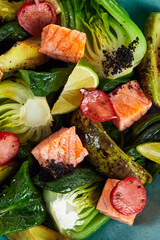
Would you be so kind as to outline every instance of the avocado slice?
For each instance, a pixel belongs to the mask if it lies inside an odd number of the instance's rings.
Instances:
[[[42,225],[37,225],[39,226],[36,226],[27,230],[19,232],[7,234],[7,237],[11,240],[44,240],[67,240],[67,238],[66,238],[59,233],[47,227]]]
[[[71,125],[73,125],[76,127],[76,131],[80,138],[84,147],[88,150],[89,154],[86,158],[89,160],[92,165],[96,167],[96,170],[110,178],[119,179],[123,179],[129,176],[133,176],[141,180],[144,185],[151,183],[152,179],[151,175],[140,165],[132,160],[134,159],[129,156],[120,149],[116,144],[107,134],[103,128],[101,123],[92,121],[87,118],[82,114],[80,109],[73,114],[71,121]]]
[[[49,59],[47,56],[40,53],[39,50],[40,45],[41,41],[40,37],[31,37],[23,41],[19,41],[10,49],[5,53],[0,56],[0,70],[3,72],[12,72],[17,71],[17,70],[22,68],[25,69],[33,69],[38,66],[42,65],[48,61]]]
[[[147,43],[147,50],[145,55],[138,67],[138,70],[139,78],[143,88],[143,90],[147,97],[149,97],[152,102],[159,107],[160,107],[160,30],[160,12],[154,12],[149,15],[149,16],[146,21],[144,28],[144,35],[146,39]]]
[[[8,22],[12,20],[15,20],[19,9],[25,1],[23,0],[17,1],[13,1],[1,0],[0,3],[0,21]]]

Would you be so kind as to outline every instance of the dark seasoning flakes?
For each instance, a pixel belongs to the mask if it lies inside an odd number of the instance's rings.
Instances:
[[[118,51],[115,51],[109,52],[105,50],[103,50],[103,52],[105,59],[102,63],[104,69],[104,73],[106,77],[108,77],[110,72],[109,72],[111,68],[112,70],[111,74],[113,75],[119,73],[120,73],[125,69],[132,67],[132,63],[134,59],[134,55],[133,54],[139,42],[139,38],[137,36],[136,39],[129,44],[128,47],[127,47],[123,45],[116,50]]]
[[[73,172],[74,168],[73,164],[64,164],[63,162],[55,163],[57,162],[53,159],[51,160],[46,160],[47,165],[45,166],[47,167],[43,167],[43,165],[41,165],[41,168],[39,176],[40,176],[39,179],[41,181],[48,182],[46,181],[51,181],[55,179],[63,177],[63,175],[65,175],[71,172]]]
[[[147,39],[151,44],[152,42],[152,37],[150,36],[148,36]]]

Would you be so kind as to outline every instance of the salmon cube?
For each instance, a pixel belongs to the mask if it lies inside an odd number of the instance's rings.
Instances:
[[[85,45],[86,41],[86,34],[82,32],[80,32],[76,30],[72,30],[68,28],[62,27],[58,25],[52,24],[51,24],[44,27],[42,33],[41,48],[40,46],[39,52],[44,54],[52,58],[67,62],[71,62],[76,63],[84,56]]]
[[[102,213],[113,219],[123,223],[127,224],[131,226],[133,225],[136,214],[128,216],[122,214],[117,211],[112,205],[110,199],[110,194],[112,190],[120,180],[114,179],[109,179],[107,180],[101,195],[96,208]]]
[[[120,131],[122,131],[128,127],[130,127],[134,122],[138,120],[144,115],[145,115],[152,105],[152,103],[145,95],[140,87],[139,83],[135,80],[133,80],[119,87],[109,94],[110,99],[117,114],[117,119],[113,120],[113,122],[117,127]]]
[[[75,126],[68,128],[62,128],[58,131],[54,133],[46,139],[39,143],[32,151],[32,153],[42,167],[46,167],[53,163],[53,159],[55,164],[62,163],[65,165],[73,165],[73,167],[76,167],[78,163],[80,163],[88,153],[88,151],[84,148],[80,139],[76,133],[75,130]]]

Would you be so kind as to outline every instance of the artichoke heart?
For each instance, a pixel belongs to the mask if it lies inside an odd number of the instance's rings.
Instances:
[[[20,69],[33,69],[38,66],[42,65],[48,61],[49,59],[47,56],[40,53],[39,52],[40,43],[41,41],[39,37],[31,37],[23,41],[19,41],[14,44],[9,50],[0,56],[0,70],[4,72],[12,72],[16,71]]]
[[[144,91],[146,95],[150,98],[153,103],[159,107],[160,107],[160,30],[160,12],[154,12],[149,15],[149,16],[146,21],[144,28],[144,35],[146,39],[147,43],[147,51],[139,66],[138,65],[139,78],[142,85]]]

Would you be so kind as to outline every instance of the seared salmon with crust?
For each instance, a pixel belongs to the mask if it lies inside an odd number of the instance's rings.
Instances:
[[[52,58],[67,62],[71,62],[76,63],[84,56],[85,45],[86,41],[86,34],[82,32],[80,32],[76,30],[72,30],[68,28],[62,27],[58,25],[52,24],[51,24],[44,27],[42,33],[41,48],[40,46],[39,52],[44,54]]]
[[[133,80],[119,87],[109,94],[110,99],[117,114],[117,119],[113,120],[113,122],[117,127],[120,130],[118,131],[122,131],[126,128],[131,126],[135,121],[139,120],[142,116],[146,114],[147,111],[151,108],[152,104],[152,103],[145,95],[140,87],[139,83],[135,80]]]
[[[110,194],[112,190],[120,180],[114,179],[109,179],[107,180],[101,195],[96,208],[102,213],[113,219],[126,224],[131,225],[129,226],[133,225],[136,214],[128,216],[120,213],[112,206],[110,199]]]
[[[73,167],[76,167],[78,163],[80,163],[88,153],[86,149],[84,148],[80,139],[76,133],[75,130],[75,126],[68,128],[62,128],[58,131],[54,133],[46,139],[39,143],[32,151],[32,153],[42,167],[47,167],[54,159],[54,163],[57,164],[61,162],[65,165],[73,165]]]

